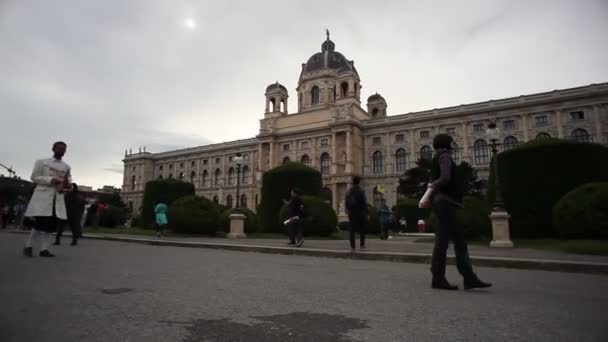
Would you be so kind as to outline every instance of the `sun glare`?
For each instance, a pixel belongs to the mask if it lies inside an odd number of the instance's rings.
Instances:
[[[196,27],[196,23],[194,19],[192,18],[187,18],[184,20],[184,24],[186,28],[190,30],[194,30]]]

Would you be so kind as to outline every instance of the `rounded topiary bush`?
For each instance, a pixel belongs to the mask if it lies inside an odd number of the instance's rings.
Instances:
[[[553,225],[553,209],[556,203],[568,192],[584,184],[596,182],[608,182],[608,147],[597,144],[572,142],[553,139],[532,141],[505,152],[498,154],[498,176],[505,207],[511,217],[511,233],[514,238],[527,238],[558,237],[558,231]],[[493,202],[494,182],[490,182],[489,194],[491,204]],[[490,175],[490,179],[494,180],[494,175]]]
[[[336,232],[337,222],[337,217],[331,205],[320,198],[312,196],[302,196],[303,205],[307,216],[301,220],[300,224],[302,225],[304,234],[306,236],[319,236],[326,237],[331,235]],[[286,227],[281,224],[289,218],[288,207],[286,203],[280,208],[279,222],[283,228],[282,231],[287,232]]]
[[[274,168],[264,173],[262,181],[261,201],[258,213],[259,224],[264,232],[283,232],[284,230],[279,219],[279,213],[284,201],[290,198],[290,190],[294,188],[298,188],[302,191],[303,195],[318,196],[320,193],[322,185],[322,180],[320,172],[301,163],[289,162],[280,166]]]
[[[155,180],[146,183],[143,200],[142,221],[144,227],[151,228],[155,226],[155,217],[154,208],[160,201],[164,201],[165,204],[169,206],[176,200],[181,197],[190,196],[195,194],[195,189],[193,184],[173,179],[165,179],[163,180]]]
[[[108,206],[102,213],[100,217],[99,225],[105,227],[113,228],[119,226],[124,225],[127,219],[127,212],[125,208],[114,206]]]
[[[170,229],[176,233],[191,234],[215,235],[218,229],[218,222],[220,214],[214,203],[206,198],[197,196],[187,196],[174,201],[169,208],[168,219]]]
[[[470,238],[490,239],[492,235],[491,221],[489,217],[491,209],[487,201],[476,197],[468,196],[463,199],[463,208],[457,208],[456,215],[457,224],[461,226],[464,231],[465,237]],[[439,223],[436,215],[433,211],[428,222],[435,232],[439,230]]]
[[[602,182],[600,183],[592,183],[583,185],[569,192],[557,202],[553,210],[553,221],[559,232],[560,238],[608,238],[608,182]]]
[[[366,234],[372,234],[376,235],[380,234],[381,228],[379,213],[378,209],[368,204],[368,218],[366,226]]]
[[[244,229],[246,234],[254,233],[257,229],[257,219],[255,213],[248,209],[244,208],[238,208],[240,209],[233,208],[225,211],[221,214],[219,220],[219,224],[220,230],[227,233],[230,232],[230,220],[229,215],[236,213],[240,213],[246,215],[246,219],[244,223]]]
[[[393,209],[393,213],[396,219],[399,220],[404,217],[406,221],[406,231],[411,232],[417,232],[417,223],[419,219],[427,220],[430,216],[430,209],[426,208],[418,208],[418,202],[420,201],[413,199],[408,198],[399,200]]]
[[[340,222],[338,223],[338,227],[340,231],[349,231],[350,225],[351,224],[347,221],[343,221],[345,222]]]

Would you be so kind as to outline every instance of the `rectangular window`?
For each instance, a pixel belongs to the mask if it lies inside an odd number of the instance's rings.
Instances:
[[[395,140],[398,144],[400,142],[404,142],[405,140],[404,134],[398,134],[395,136]]]
[[[483,132],[484,128],[484,124],[475,124],[473,127],[474,132],[478,133]]]
[[[221,158],[216,158],[215,161],[216,164],[220,164],[221,160]]]
[[[229,156],[229,162],[232,162],[234,157],[235,156]]]
[[[308,142],[301,142],[301,149],[304,150],[308,149]]]
[[[182,161],[179,166],[181,167],[179,168],[184,168],[184,164]]]
[[[584,111],[573,111],[575,112],[570,112],[570,120],[573,121],[580,121],[585,119],[585,115]]]
[[[203,160],[203,165],[208,165],[208,160],[206,159]]]
[[[284,144],[283,147],[283,151],[289,151],[290,149],[290,144]]]
[[[191,164],[192,167],[195,167],[196,166],[196,162],[194,161],[192,161]]]
[[[372,142],[374,145],[378,145],[382,143],[381,138],[382,137],[373,137]]]
[[[430,135],[430,132],[425,130],[426,131],[420,131],[419,135],[420,137],[420,139],[428,139]]]
[[[541,126],[548,125],[549,121],[548,120],[548,116],[546,115],[535,116],[535,123],[537,126]]]
[[[510,130],[515,129],[515,121],[513,120],[504,120],[503,123],[503,129],[508,130]]]
[[[453,128],[446,128],[446,134],[452,136],[456,135],[455,134],[455,128],[451,127]]]
[[[169,164],[169,169],[172,170],[173,168],[173,164]]]
[[[328,146],[328,139],[321,139],[320,144],[322,146]]]
[[[161,164],[159,167],[160,172],[161,171],[163,170],[163,166]]]

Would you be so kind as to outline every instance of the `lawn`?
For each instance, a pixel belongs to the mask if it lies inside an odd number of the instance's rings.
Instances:
[[[608,240],[570,240],[548,239],[537,239],[521,240],[515,239],[514,243],[516,247],[548,250],[564,252],[566,253],[581,254],[608,256]]]

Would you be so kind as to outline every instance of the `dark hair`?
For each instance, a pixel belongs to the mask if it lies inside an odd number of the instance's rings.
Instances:
[[[355,175],[352,179],[352,183],[356,185],[359,185],[360,183],[360,177],[356,176]]]
[[[58,145],[62,145],[67,147],[67,144],[65,142],[61,141],[58,141],[53,144],[53,148],[54,148]]]
[[[74,192],[79,192],[79,191],[78,187],[76,183],[72,183],[73,191]]]
[[[433,147],[435,150],[440,149],[452,149],[451,145],[453,141],[453,139],[450,135],[444,134],[439,134],[434,138],[433,143]]]

